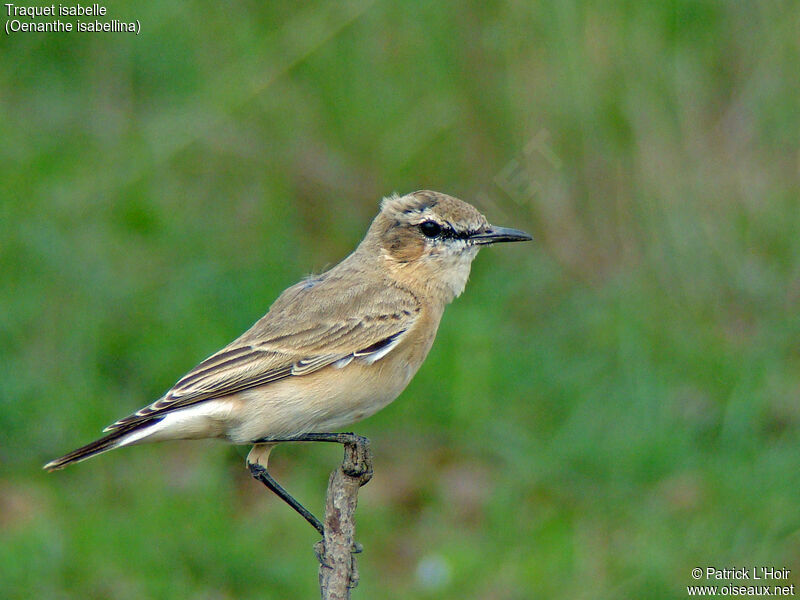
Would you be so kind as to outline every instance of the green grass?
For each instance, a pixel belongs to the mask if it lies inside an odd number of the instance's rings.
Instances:
[[[315,536],[307,524],[247,477],[243,449],[202,441],[121,450],[51,476],[40,464],[95,437],[103,426],[158,397],[178,376],[246,329],[286,286],[341,259],[358,243],[384,194],[431,187],[474,202],[497,224],[531,230],[535,243],[487,250],[477,259],[466,293],[448,309],[430,357],[401,399],[354,429],[373,439],[376,475],[360,496],[357,537],[365,546],[356,598],[685,598],[691,567],[776,566],[800,573],[800,348],[799,7],[793,2],[460,3],[315,2],[304,5],[121,2],[109,7],[109,18],[141,19],[143,34],[16,34],[0,38],[0,596],[6,598],[112,598],[275,599],[316,597]],[[340,459],[339,449],[279,447],[273,458],[277,478],[319,513],[329,472]]]

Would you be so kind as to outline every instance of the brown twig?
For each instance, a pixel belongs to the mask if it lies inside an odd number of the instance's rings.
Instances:
[[[372,478],[372,458],[368,439],[360,436],[352,436],[352,440],[344,443],[344,458],[341,466],[331,474],[327,491],[326,508],[324,523],[324,538],[315,547],[320,562],[319,579],[322,600],[350,600],[350,589],[357,585],[359,580],[355,555],[361,549],[354,541],[355,522],[354,515],[357,505],[358,489]]]

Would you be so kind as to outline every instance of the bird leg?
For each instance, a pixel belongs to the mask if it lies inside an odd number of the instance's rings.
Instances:
[[[301,441],[310,442],[328,442],[339,443],[345,446],[345,457],[343,461],[342,469],[345,475],[359,479],[359,485],[363,487],[371,478],[373,473],[368,438],[351,433],[308,433],[300,436],[280,439],[270,438],[254,441],[254,444],[267,444],[272,445],[276,443]],[[323,524],[309,511],[293,497],[279,484],[272,477],[263,465],[248,461],[248,467],[252,476],[263,484],[296,511],[324,537],[325,532]],[[360,552],[360,548],[353,551]]]
[[[257,480],[261,482],[296,511],[317,530],[320,534],[324,536],[324,526],[318,519],[292,496],[279,484],[272,477],[264,467],[258,464],[248,463],[248,467],[252,476]]]

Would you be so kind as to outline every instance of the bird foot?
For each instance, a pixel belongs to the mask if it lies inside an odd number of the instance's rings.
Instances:
[[[351,566],[348,584],[350,589],[357,587],[360,580],[356,559],[356,555],[363,552],[363,545],[358,542],[354,542],[351,551]],[[333,569],[333,565],[327,562],[324,539],[317,542],[314,546],[314,552],[318,561],[324,568]]]

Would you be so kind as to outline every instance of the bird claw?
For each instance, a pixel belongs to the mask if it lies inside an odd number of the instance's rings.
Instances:
[[[325,559],[326,553],[324,539],[323,539],[315,543],[313,548],[316,557],[319,563],[323,566],[327,568],[333,568],[333,565],[329,564]]]
[[[372,478],[373,472],[369,440],[367,438],[353,434],[346,434],[351,437],[345,444],[345,454],[342,466],[343,472],[348,476],[359,479],[359,483],[362,487]]]
[[[351,566],[348,584],[348,588],[352,589],[358,586],[360,579],[357,564],[356,555],[363,552],[363,545],[358,542],[354,542],[351,549]],[[319,563],[325,568],[332,569],[334,566],[326,561],[326,550],[324,540],[323,539],[314,544],[314,553]]]
[[[315,555],[322,566],[331,567],[325,560],[326,551],[325,547],[324,538],[316,543],[313,548]],[[354,541],[350,553],[354,555],[362,553],[364,549],[362,544]]]
[[[351,566],[351,570],[347,587],[351,589],[357,587],[360,581],[360,576],[358,570],[356,559],[354,553],[351,557],[352,561]]]

